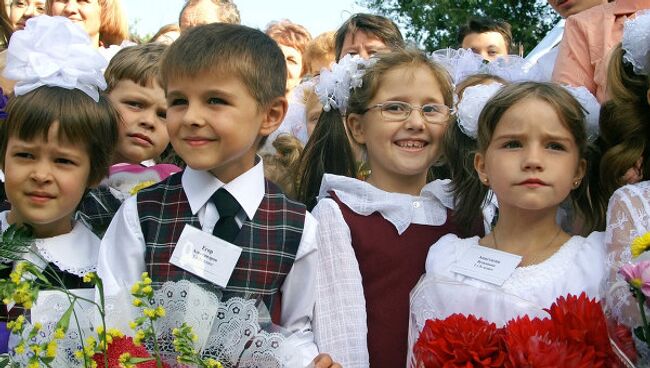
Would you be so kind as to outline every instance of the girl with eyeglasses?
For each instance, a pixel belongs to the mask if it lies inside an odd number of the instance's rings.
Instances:
[[[439,159],[442,138],[452,116],[453,89],[450,77],[442,66],[430,60],[418,50],[405,50],[382,55],[372,64],[359,72],[364,74],[360,81],[339,81],[333,85],[361,85],[350,90],[348,99],[335,92],[323,97],[325,108],[305,149],[299,182],[304,200],[311,203],[316,197],[315,189],[320,183],[320,200],[312,212],[319,221],[319,274],[313,327],[319,351],[328,353],[344,367],[389,367],[404,366],[407,354],[409,293],[424,271],[424,261],[430,245],[447,233],[473,235],[479,232],[461,228],[451,223],[448,208],[453,206],[443,181],[437,180],[428,183],[428,170]],[[356,167],[351,151],[350,143],[363,147],[370,173],[364,181],[354,178]],[[332,73],[337,74],[339,69],[335,66]],[[321,82],[328,76],[321,74]]]

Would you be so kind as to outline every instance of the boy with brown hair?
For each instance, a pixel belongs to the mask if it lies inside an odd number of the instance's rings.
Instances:
[[[118,142],[110,164],[130,164],[139,165],[146,162],[148,166],[155,164],[154,159],[159,157],[170,144],[165,122],[167,105],[160,75],[160,61],[167,46],[160,44],[143,44],[124,48],[114,55],[104,73],[106,79],[108,99],[119,114],[118,129]],[[120,180],[103,180],[101,185],[88,192],[79,206],[77,216],[99,236],[102,236],[122,202],[130,193],[124,188],[117,188],[112,185]]]
[[[162,63],[162,79],[168,102],[167,126],[172,146],[188,166],[185,170],[141,191],[124,202],[110,226],[102,242],[98,271],[109,295],[138,281],[142,272],[147,271],[155,286],[185,278],[207,289],[222,292],[225,298],[237,296],[262,300],[277,323],[295,334],[301,341],[300,355],[305,366],[318,354],[311,330],[317,263],[316,221],[301,203],[290,200],[272,183],[264,178],[262,162],[256,152],[263,140],[278,127],[286,114],[287,102],[285,97],[286,69],[283,55],[276,43],[262,32],[240,25],[214,23],[190,29],[168,48]],[[316,366],[330,366],[332,360],[317,357]],[[194,254],[199,255],[199,261],[186,260]]]

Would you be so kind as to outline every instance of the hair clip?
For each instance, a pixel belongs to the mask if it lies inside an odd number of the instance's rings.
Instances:
[[[108,63],[102,55],[93,47],[87,34],[80,26],[63,17],[52,17],[44,15],[28,19],[25,29],[16,32],[12,35],[8,49],[7,63],[3,73],[6,78],[17,81],[14,91],[16,96],[24,95],[42,86],[55,86],[71,89],[79,89],[95,100],[99,102],[99,90],[103,90],[107,87],[102,71],[106,68]]]

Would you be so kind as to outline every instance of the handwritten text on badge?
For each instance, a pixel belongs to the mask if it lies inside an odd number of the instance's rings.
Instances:
[[[169,262],[193,274],[217,285],[225,288],[240,256],[242,251],[240,247],[216,237],[211,234],[202,231],[190,225],[186,225],[180,236],[171,258]]]
[[[471,246],[464,254],[461,259],[451,266],[451,271],[465,276],[500,286],[508,279],[522,260],[521,256],[494,249],[481,246]]]

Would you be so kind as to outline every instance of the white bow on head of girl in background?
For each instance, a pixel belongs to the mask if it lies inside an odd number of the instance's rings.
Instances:
[[[42,15],[28,20],[24,29],[13,34],[9,43],[7,61],[3,76],[11,80],[17,81],[14,90],[16,96],[24,95],[42,86],[62,87],[69,89],[79,89],[95,100],[99,102],[99,91],[105,89],[107,85],[102,72],[107,66],[108,62],[91,44],[89,37],[82,27],[63,17],[53,17]]]
[[[635,73],[639,75],[650,75],[650,10],[637,12],[636,18],[625,21],[621,47],[624,50],[623,59],[627,62],[631,64]]]
[[[332,64],[331,69],[322,69],[318,82],[315,87],[315,92],[323,106],[323,110],[327,112],[333,108],[338,110],[344,115],[347,109],[350,92],[353,88],[359,88],[362,84],[362,79],[366,70],[377,61],[373,58],[367,60],[355,55],[354,56],[347,54],[337,63]]]

